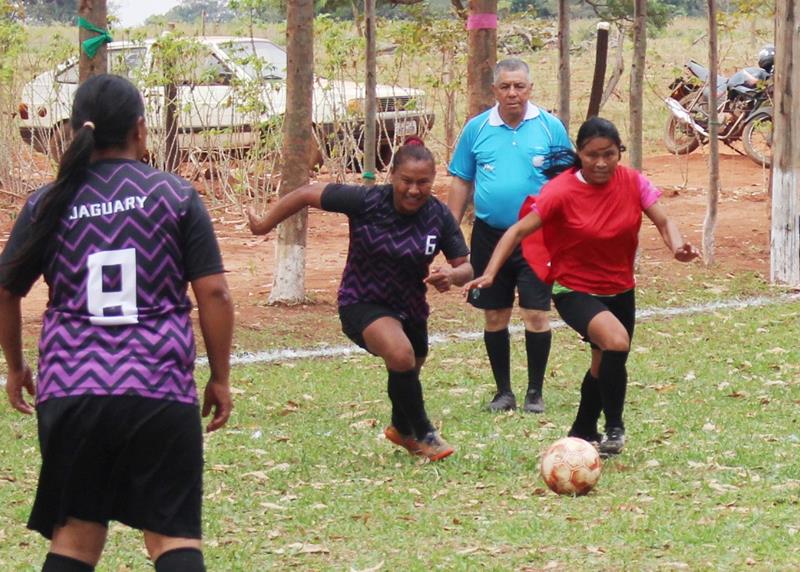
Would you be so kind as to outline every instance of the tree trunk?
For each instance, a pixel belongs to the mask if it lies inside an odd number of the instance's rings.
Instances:
[[[287,100],[283,131],[283,158],[282,179],[279,195],[283,196],[308,182],[309,146],[312,141],[313,37],[314,0],[295,0],[287,3]],[[269,303],[299,304],[304,301],[305,254],[307,226],[307,208],[279,224],[278,232],[274,282],[269,299]]]
[[[793,64],[795,55],[800,57],[800,41],[796,31],[798,26],[796,4],[793,0],[778,0],[776,7],[775,103],[772,156],[771,260],[770,277],[772,282],[800,286],[800,180],[800,144],[794,145],[794,134],[800,135],[800,113],[794,106],[793,95],[800,92],[800,78]]]
[[[102,44],[92,59],[80,48],[79,71],[79,79],[81,83],[92,76],[107,73],[107,49],[105,44]],[[80,0],[78,8],[78,15],[100,29],[108,30],[107,7],[107,0]],[[97,33],[79,27],[79,45],[86,40],[95,37]]]
[[[469,15],[467,25],[469,42],[467,74],[468,94],[468,112],[469,118],[475,116],[494,105],[494,97],[491,87],[493,83],[494,68],[496,63],[497,23],[497,0],[470,0],[469,7]]]
[[[642,170],[643,117],[644,77],[646,54],[646,21],[647,11],[646,0],[634,0],[633,54],[631,64],[629,122],[630,120],[629,146],[631,166],[638,170]]]
[[[719,130],[717,106],[718,105],[717,90],[718,60],[717,53],[717,11],[716,0],[708,0],[709,32],[709,46],[708,50],[709,68],[709,169],[709,187],[707,195],[707,208],[703,228],[703,241],[704,261],[707,266],[713,265],[715,261],[715,234],[719,196],[719,145],[718,134]]]
[[[569,0],[559,0],[558,5],[559,26],[558,30],[559,52],[559,104],[558,115],[568,132],[569,131],[570,113],[570,28]]]
[[[445,86],[444,131],[445,135],[445,164],[449,164],[451,160],[457,137],[455,126],[456,118],[456,93],[452,86],[452,82],[454,75],[453,63],[455,59],[453,50],[449,45],[442,50],[442,79]]]
[[[375,6],[376,0],[364,0],[365,12],[366,62],[365,103],[364,159],[363,177],[365,184],[374,184],[375,180],[377,145],[376,137],[377,133],[376,125],[377,111],[376,88],[376,19]]]
[[[601,111],[609,98],[613,95],[625,69],[624,62],[624,41],[626,34],[622,25],[617,24],[617,34],[618,40],[615,59],[614,69],[604,89],[601,99],[599,108]]]

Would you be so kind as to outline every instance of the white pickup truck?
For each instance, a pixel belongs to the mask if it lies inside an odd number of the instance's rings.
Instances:
[[[251,147],[262,134],[262,129],[280,119],[286,107],[286,77],[287,55],[281,47],[266,39],[243,37],[197,37],[186,39],[189,53],[180,55],[176,82],[177,89],[178,145],[184,150],[213,151]],[[68,122],[73,97],[78,85],[78,62],[74,58],[37,77],[23,88],[19,112],[19,128],[22,138],[37,150],[58,156],[70,134]],[[319,140],[330,142],[336,137],[348,139],[363,150],[363,138],[365,85],[357,82],[315,78],[313,96],[313,123]],[[383,158],[408,135],[425,133],[432,126],[435,115],[425,110],[425,94],[421,90],[389,85],[377,85],[378,155]],[[149,127],[157,131],[164,126],[164,86],[145,87],[147,74],[156,69],[155,38],[138,42],[111,42],[107,47],[109,72],[128,77],[140,86],[146,102]]]

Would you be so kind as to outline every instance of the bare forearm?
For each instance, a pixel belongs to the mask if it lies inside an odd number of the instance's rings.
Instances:
[[[521,241],[523,236],[518,231],[517,225],[514,225],[506,231],[496,245],[489,262],[484,272],[485,275],[496,276],[499,270],[511,255],[514,250]]]
[[[474,271],[472,266],[468,261],[453,268],[451,274],[451,281],[454,286],[462,286],[472,279],[474,275]]]
[[[684,243],[684,239],[675,223],[671,220],[667,219],[664,224],[659,227],[659,231],[665,244],[670,250],[670,252],[675,253]]]
[[[192,285],[198,302],[199,317],[200,327],[206,348],[212,378],[217,382],[228,384],[230,370],[230,360],[234,323],[234,311],[232,301],[224,279],[220,276],[203,278]],[[210,281],[202,283],[203,279]]]
[[[448,207],[456,220],[460,224],[463,218],[467,206],[471,199],[473,192],[473,184],[469,182],[454,176],[451,183],[451,187],[448,196]]]
[[[0,288],[0,328],[0,342],[5,358],[9,370],[21,370],[24,366],[24,359],[22,349],[22,342],[21,299],[4,289]]]
[[[324,183],[314,183],[299,188],[289,193],[276,202],[263,217],[259,218],[251,213],[250,220],[250,230],[257,235],[268,234],[282,221],[308,206],[320,208],[321,194],[325,187]]]

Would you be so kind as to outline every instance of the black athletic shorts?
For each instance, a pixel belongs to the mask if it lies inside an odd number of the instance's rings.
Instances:
[[[391,317],[401,322],[403,329],[411,344],[416,358],[425,358],[428,353],[428,334],[426,322],[411,322],[396,311],[383,305],[368,303],[357,303],[338,308],[343,333],[360,347],[368,351],[362,332],[373,322],[382,317]]]
[[[598,314],[604,311],[610,311],[621,323],[632,341],[635,324],[635,289],[620,294],[611,296],[598,296],[575,291],[553,295],[553,301],[557,311],[565,323],[581,335],[584,340],[591,343],[588,337],[588,324]],[[591,348],[598,349],[596,345],[592,343]]]
[[[487,310],[493,310],[513,307],[515,288],[519,296],[519,304],[521,308],[546,311],[550,309],[550,302],[552,290],[550,285],[540,280],[523,256],[519,245],[500,269],[491,288],[475,289],[470,293],[469,301],[474,307]],[[496,245],[505,231],[491,227],[476,217],[473,228],[470,247],[471,253],[470,258],[476,277],[482,275],[490,259]]]
[[[111,519],[141,530],[147,530],[170,537],[201,538],[202,474],[203,470],[202,431],[199,409],[194,405],[135,396],[80,396],[51,399],[37,406],[38,425],[42,464],[36,497],[27,527],[50,539],[55,526],[61,526],[71,517],[107,526]]]

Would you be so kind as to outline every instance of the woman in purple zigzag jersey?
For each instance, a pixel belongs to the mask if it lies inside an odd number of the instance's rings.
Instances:
[[[42,462],[36,497],[27,526],[51,540],[43,568],[45,572],[93,571],[103,551],[111,519],[143,531],[146,549],[158,572],[197,572],[205,570],[201,545],[203,443],[198,394],[193,376],[195,349],[187,287],[190,283],[199,308],[200,326],[208,353],[210,376],[204,392],[202,416],[213,414],[206,430],[222,428],[230,416],[229,361],[233,324],[233,310],[217,241],[206,208],[189,182],[140,162],[146,151],[145,109],[140,93],[127,79],[103,74],[87,80],[77,89],[70,122],[74,137],[60,163],[56,180],[31,195],[21,211],[0,259],[0,341],[8,367],[7,392],[11,405],[23,414],[34,413],[22,390],[34,395]],[[49,296],[40,338],[37,383],[22,354],[20,302],[41,275],[48,282]]]
[[[338,303],[343,332],[356,344],[384,360],[388,373],[388,392],[392,407],[392,423],[383,430],[387,440],[436,462],[452,454],[453,448],[442,439],[429,420],[425,408],[419,374],[428,352],[426,284],[444,293],[453,285],[462,285],[472,277],[473,271],[468,259],[469,251],[459,227],[448,208],[431,194],[436,171],[434,157],[419,137],[410,137],[395,154],[390,172],[391,184],[372,187],[351,185],[314,183],[300,187],[283,197],[262,218],[251,209],[249,213],[250,229],[255,234],[266,234],[288,217],[307,206],[345,214],[349,217],[350,237],[348,256],[338,294]],[[441,250],[449,264],[429,269],[433,259]]]

